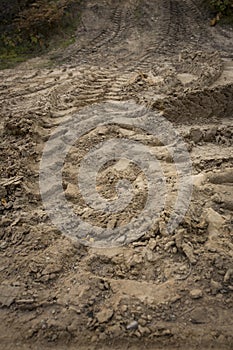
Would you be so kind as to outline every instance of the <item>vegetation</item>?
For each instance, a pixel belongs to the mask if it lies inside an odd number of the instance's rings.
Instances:
[[[30,56],[43,52],[50,47],[51,42],[55,43],[54,37],[57,43],[65,45],[71,42],[71,35],[74,31],[77,23],[81,1],[73,0],[1,0],[0,5],[0,59],[2,68],[8,67],[15,63],[19,62]]]
[[[224,15],[230,15],[233,10],[233,0],[211,0],[209,1],[211,5],[217,12],[218,13],[220,13]]]
[[[233,24],[233,0],[208,0],[207,2],[211,9],[212,8],[214,15],[214,19],[213,17],[210,24],[213,25],[211,26],[215,25],[221,20]]]

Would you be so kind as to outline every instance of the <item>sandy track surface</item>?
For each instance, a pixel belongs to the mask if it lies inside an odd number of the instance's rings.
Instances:
[[[55,67],[46,69],[47,59],[38,58],[27,62],[14,69],[0,71],[1,135],[1,171],[0,192],[1,196],[0,291],[0,342],[4,349],[45,349],[53,347],[57,349],[138,349],[211,348],[231,349],[233,342],[232,334],[233,246],[233,201],[233,126],[232,122],[233,100],[233,71],[232,52],[233,32],[230,28],[210,27],[198,1],[187,0],[173,1],[90,1],[83,10],[81,25],[77,30],[77,42],[66,49],[51,53],[58,60]],[[108,162],[98,173],[97,188],[106,199],[116,198],[115,184],[119,178],[127,178],[135,189],[133,202],[124,213],[108,215],[94,211],[86,205],[76,185],[77,169],[82,160],[92,147],[113,138],[140,142],[147,146],[160,163],[165,175],[169,195],[165,207],[158,220],[142,235],[129,244],[113,248],[102,249],[86,246],[63,235],[52,223],[42,203],[39,185],[39,167],[44,148],[50,136],[63,121],[72,124],[74,115],[79,115],[81,111],[111,101],[108,113],[122,115],[129,100],[167,119],[185,140],[192,164],[193,192],[190,205],[183,220],[172,234],[167,234],[164,227],[170,216],[174,199],[177,194],[177,179],[176,170],[166,147],[155,138],[139,128],[126,126],[121,123],[89,129],[70,149],[65,159],[62,183],[66,197],[72,205],[75,213],[85,221],[104,229],[122,227],[142,211],[147,195],[145,174],[138,167],[119,161]],[[86,236],[86,244],[93,245],[93,237]],[[114,106],[121,102],[120,113]]]

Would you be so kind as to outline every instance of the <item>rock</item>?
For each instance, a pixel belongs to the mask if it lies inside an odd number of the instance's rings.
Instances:
[[[8,201],[10,202],[7,202],[6,206],[5,204],[5,209],[11,209],[12,208],[14,203],[12,201]]]
[[[191,310],[190,317],[190,321],[194,324],[203,324],[207,322],[208,316],[207,312],[204,308],[200,307],[197,307],[199,308],[195,308],[192,312]]]
[[[233,277],[233,269],[228,269],[224,277],[224,283],[226,283],[230,281],[231,277],[232,275]]]
[[[206,175],[202,173],[198,173],[200,174],[194,175],[192,177],[192,181],[194,186],[198,188],[199,188],[204,184],[206,179]]]
[[[153,251],[155,248],[157,244],[157,241],[155,239],[151,238],[149,241],[148,245],[147,246],[149,249]]]
[[[80,194],[77,186],[71,183],[69,183],[65,191],[65,196],[66,194],[67,199],[72,199],[78,197]]]
[[[129,330],[134,330],[138,328],[138,322],[134,320],[135,321],[133,321],[126,326],[126,329]]]
[[[186,242],[182,243],[182,249],[184,253],[187,257],[189,260],[191,264],[196,264],[197,261],[195,257],[193,252],[193,248],[191,244],[192,243],[184,243]]]
[[[147,321],[145,319],[141,318],[138,320],[139,325],[144,327],[145,325],[146,327]]]
[[[0,244],[0,250],[5,250],[3,249],[7,248],[8,245],[6,241],[2,241]]]
[[[211,208],[208,208],[206,211],[206,220],[208,224],[208,229],[207,229],[209,236],[210,239],[216,239],[222,231],[223,230],[223,226],[225,222],[224,218],[218,213]]]
[[[214,296],[215,295],[219,292],[220,289],[222,289],[222,287],[221,283],[218,282],[213,280],[212,278],[210,284],[211,292]]]
[[[102,310],[96,314],[96,317],[99,323],[104,323],[109,321],[112,317],[114,313],[114,311],[110,309],[106,309],[108,308]]]
[[[175,242],[176,246],[178,249],[182,249],[182,245],[184,234],[187,232],[183,229],[179,229],[175,235]]]
[[[5,306],[9,307],[15,300],[19,295],[20,291],[19,287],[14,287],[10,285],[5,284],[1,284],[3,285],[0,285],[0,304],[1,306]]]
[[[210,142],[215,140],[215,136],[217,132],[217,127],[213,127],[205,131],[204,136],[203,138],[205,142]]]
[[[107,336],[108,335],[104,333],[100,333],[99,336],[99,340],[103,340],[102,341],[106,340]]]
[[[174,241],[171,241],[167,242],[164,246],[164,250],[167,251],[173,246],[175,245],[175,242]]]
[[[144,327],[140,325],[139,324],[138,329],[142,336],[143,335],[147,335],[151,333],[151,331],[148,327]]]
[[[220,194],[215,193],[211,198],[212,201],[219,204],[223,202],[222,201],[219,195]]]
[[[128,310],[128,306],[125,304],[124,306],[123,304],[121,308],[122,312],[126,312]]]
[[[148,262],[155,262],[157,259],[157,255],[155,254],[150,250],[149,249],[146,253],[147,258]]]
[[[190,139],[194,142],[197,143],[201,141],[202,137],[203,137],[202,132],[199,128],[191,128],[189,135]]]
[[[198,299],[202,297],[203,295],[203,294],[202,290],[198,289],[194,289],[190,291],[190,297],[193,299]]]
[[[93,335],[91,338],[91,343],[96,343],[98,339],[97,335]]]
[[[116,324],[117,325],[115,325],[108,327],[108,331],[112,333],[114,336],[114,337],[118,337],[122,334],[122,330],[120,326]]]

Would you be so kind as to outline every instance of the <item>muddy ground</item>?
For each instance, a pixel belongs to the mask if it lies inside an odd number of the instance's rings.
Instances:
[[[47,56],[33,59],[13,69],[0,71],[1,129],[1,170],[0,193],[1,198],[0,289],[0,349],[6,349],[190,349],[233,349],[233,298],[233,186],[233,126],[232,122],[233,96],[232,28],[220,26],[210,27],[208,14],[204,13],[198,0],[119,1],[98,1],[88,0],[82,12],[82,20],[76,34],[77,41],[66,49],[54,52]],[[107,100],[118,102],[132,100],[162,114],[171,122],[186,142],[193,165],[193,191],[191,203],[183,220],[172,234],[167,234],[163,227],[170,213],[169,202],[153,229],[129,244],[110,249],[99,249],[82,244],[62,234],[52,223],[42,204],[39,186],[39,169],[42,153],[47,140],[56,127],[82,109]],[[93,144],[114,137],[126,137],[148,145],[161,162],[168,180],[168,188],[174,188],[176,180],[175,170],[165,148],[155,142],[141,130],[115,126],[91,130],[76,143],[66,158],[63,175],[63,188],[67,197],[80,217],[104,228],[121,226],[142,209],[146,194],[142,172],[131,165],[109,163],[98,173],[98,189],[107,198],[114,198],[114,182],[118,175],[127,177],[138,190],[129,211],[116,217],[97,214],[86,207],[76,187],[77,166]]]

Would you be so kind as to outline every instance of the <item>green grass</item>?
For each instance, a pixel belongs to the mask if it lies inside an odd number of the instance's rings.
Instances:
[[[5,52],[0,52],[0,69],[7,69],[11,68],[24,61],[30,58],[28,54],[20,54],[14,51],[9,51]]]

